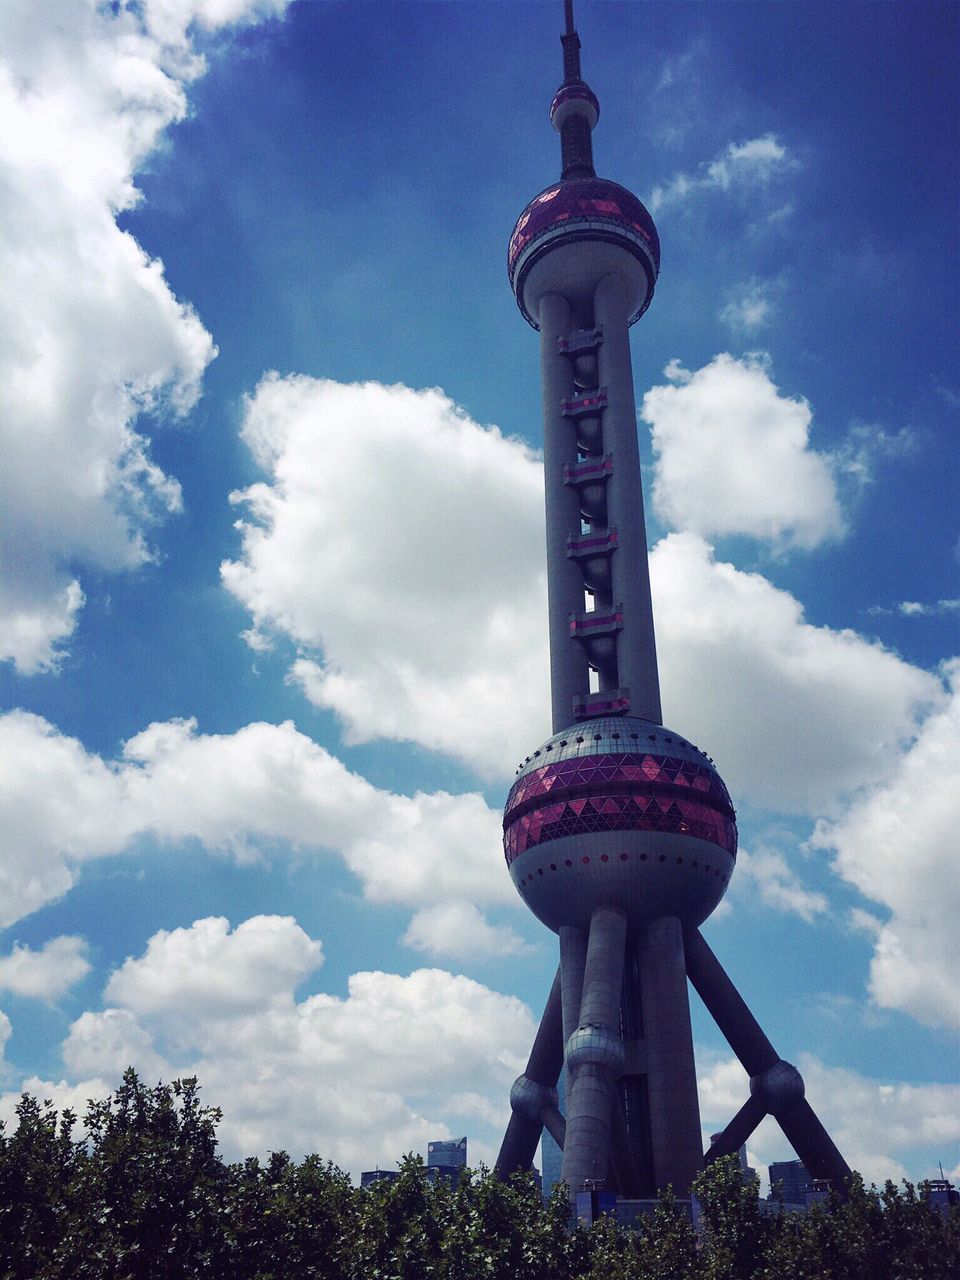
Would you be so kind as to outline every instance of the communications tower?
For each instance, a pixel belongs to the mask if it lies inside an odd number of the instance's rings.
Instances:
[[[851,1171],[809,1105],[798,1070],[778,1056],[698,930],[725,893],[736,859],[737,833],[731,797],[708,755],[662,723],[647,554],[628,329],[649,307],[659,271],[661,249],[652,217],[637,197],[617,183],[595,176],[591,135],[600,114],[597,98],[582,78],[571,0],[566,0],[562,83],[550,105],[550,118],[561,138],[562,177],[533,198],[520,215],[509,243],[508,275],[523,317],[540,333],[553,733],[518,769],[504,812],[504,852],[515,887],[534,914],[559,936],[560,964],[525,1071],[511,1089],[512,1116],[496,1164],[501,1176],[530,1167],[544,1126],[562,1149],[562,1176],[573,1193],[593,1182],[634,1198],[650,1197],[669,1183],[683,1197],[704,1163],[739,1150],[765,1114],[773,1114],[812,1176],[843,1186]],[[687,988],[688,977],[747,1071],[751,1090],[742,1108],[703,1154]],[[566,1115],[560,1115],[556,1085],[565,1072]]]

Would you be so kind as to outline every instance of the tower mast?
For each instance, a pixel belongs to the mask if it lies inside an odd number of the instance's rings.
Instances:
[[[708,756],[662,724],[628,329],[650,305],[660,266],[659,237],[649,212],[628,189],[596,175],[591,145],[600,105],[583,78],[571,0],[565,0],[562,81],[549,110],[561,140],[561,178],[531,200],[517,221],[508,249],[508,274],[522,315],[540,333],[548,598],[553,735],[520,766],[504,812],[504,849],[511,878],[528,907],[560,937],[560,965],[526,1069],[511,1090],[512,1115],[496,1166],[501,1175],[529,1166],[544,1126],[563,1149],[562,1176],[573,1193],[599,1182],[632,1199],[652,1196],[670,1183],[683,1196],[704,1162],[687,991],[688,976],[751,1077],[751,1096],[709,1150],[706,1160],[739,1148],[766,1113],[774,1114],[813,1176],[843,1184],[850,1171],[803,1096],[803,1083],[796,1069],[779,1058],[698,931],[726,890],[736,859],[737,831],[729,793]],[[564,1071],[567,1115],[560,1115],[556,1086]]]

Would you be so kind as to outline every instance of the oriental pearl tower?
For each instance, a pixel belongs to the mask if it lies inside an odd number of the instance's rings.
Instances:
[[[525,1071],[511,1089],[512,1114],[496,1165],[501,1177],[530,1167],[544,1126],[563,1150],[561,1175],[572,1193],[597,1185],[631,1198],[648,1198],[669,1185],[684,1197],[704,1163],[737,1151],[766,1114],[773,1114],[812,1176],[831,1180],[841,1191],[851,1172],[809,1104],[799,1071],[779,1057],[698,930],[725,893],[736,860],[737,831],[731,798],[711,759],[680,733],[664,727],[661,713],[628,330],[650,306],[660,266],[659,236],[647,208],[623,186],[595,175],[591,136],[599,116],[598,100],[581,76],[579,38],[566,0],[562,83],[550,105],[550,118],[561,139],[562,177],[535,196],[519,216],[508,247],[508,273],[522,316],[540,334],[553,734],[521,764],[504,809],[504,847],[509,873],[526,906],[559,937],[560,964]],[[688,977],[750,1076],[750,1095],[704,1156],[687,990]],[[565,1116],[559,1111],[557,1083],[565,1073]]]

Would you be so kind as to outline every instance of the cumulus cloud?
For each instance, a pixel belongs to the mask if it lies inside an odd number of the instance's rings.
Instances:
[[[655,461],[653,500],[657,513],[671,527],[710,536],[744,534],[770,543],[776,550],[795,546],[808,549],[843,535],[845,527],[836,488],[833,458],[809,448],[812,412],[806,400],[783,396],[770,376],[767,362],[756,354],[737,359],[724,352],[694,373],[673,362],[664,370],[669,383],[651,388],[642,399],[641,416],[650,425]]]
[[[895,772],[900,751],[909,745],[924,715],[943,701],[942,682],[854,632],[814,626],[804,620],[801,603],[759,574],[742,572],[716,558],[710,546],[691,532],[666,536],[652,551],[651,570],[666,721],[713,753],[735,800],[780,812],[816,816],[828,814],[860,788]]]
[[[58,1112],[70,1110],[78,1117],[82,1117],[91,1101],[104,1098],[111,1092],[111,1086],[103,1079],[90,1079],[74,1085],[63,1079],[58,1081],[45,1080],[35,1075],[22,1079],[20,1089],[0,1094],[0,1119],[9,1134],[17,1125],[16,1108],[24,1092],[42,1102],[49,1101]],[[73,1132],[77,1137],[82,1126],[78,1125]]]
[[[10,955],[0,956],[0,990],[8,990],[18,995],[49,1000],[56,999],[87,974],[92,969],[86,955],[87,945],[84,939],[78,936],[63,935],[52,939],[38,950],[15,943]]]
[[[226,917],[213,917],[197,921],[188,929],[162,930],[153,935],[142,958],[129,958],[110,976],[104,996],[111,1003],[157,1018],[193,1019],[197,1017],[224,1016],[269,1007],[277,992],[286,995],[323,963],[322,943],[310,939],[291,917],[259,916],[243,921],[232,934]]]
[[[193,840],[242,860],[267,856],[276,846],[335,851],[360,880],[367,898],[424,907],[468,901],[480,906],[516,901],[501,861],[499,816],[478,794],[401,796],[378,791],[289,724],[251,724],[231,735],[203,735],[192,721],[154,724],[127,742],[121,760],[104,760],[35,715],[15,711],[0,720],[0,798],[7,812],[0,875],[0,920],[7,924],[67,892],[84,860],[119,853],[144,836],[169,843]],[[735,800],[787,813],[828,816],[857,789],[892,775],[924,714],[943,697],[939,680],[853,633],[809,625],[797,600],[760,577],[716,560],[709,546],[692,534],[672,534],[657,546],[651,560],[667,721],[717,755]],[[491,749],[486,759],[489,771],[508,775],[513,759]],[[528,624],[543,635],[542,604],[529,606]],[[308,577],[311,559],[288,564],[291,578]],[[386,664],[403,660],[386,636],[382,646]],[[506,696],[500,710],[507,718],[514,703]]]
[[[242,522],[243,557],[223,566],[225,584],[252,612],[256,633],[285,634],[304,650],[293,669],[311,698],[340,712],[352,737],[400,737],[447,751],[492,776],[509,777],[516,761],[544,732],[547,663],[539,463],[526,449],[470,422],[438,393],[270,377],[247,408],[245,436],[272,483],[253,486],[241,499],[257,519]],[[798,601],[766,580],[717,560],[702,538],[688,532],[667,537],[652,555],[653,586],[667,718],[719,753],[736,797],[776,810],[820,814],[892,764],[897,748],[909,740],[924,709],[940,696],[939,681],[854,633],[810,626]],[[701,412],[690,386],[702,375],[733,387],[729,432],[746,431],[749,449],[766,449],[754,472],[741,479],[725,522],[741,530],[762,500],[768,505],[760,530],[774,538],[814,541],[842,523],[827,463],[805,446],[809,407],[781,397],[762,365],[721,357],[706,369],[659,390],[689,397],[657,411],[667,475],[689,434],[696,435],[695,455],[710,453],[702,418],[692,433],[681,419]],[[795,478],[779,497],[770,474],[779,464]],[[734,425],[752,395],[755,413],[748,429]],[[725,463],[714,457],[710,495],[732,486],[716,483]],[[446,530],[431,561],[429,544],[434,526]],[[697,505],[682,498],[678,479],[670,499],[685,508]],[[726,451],[730,458],[744,451],[739,440]]]
[[[28,0],[10,0],[0,8],[0,110],[6,123],[0,143],[0,277],[0,419],[5,439],[0,498],[3,508],[3,570],[0,579],[0,659],[11,659],[24,674],[54,668],[85,600],[77,567],[117,572],[151,560],[150,527],[158,518],[181,509],[180,486],[151,460],[148,441],[139,423],[144,415],[183,416],[197,400],[203,370],[214,354],[213,341],[190,306],[174,297],[159,261],[152,260],[115,219],[138,201],[134,175],[187,108],[186,86],[204,70],[187,30],[195,20],[208,30],[283,10],[282,0],[153,0],[143,6],[111,6],[91,0],[56,0],[39,6]]]
[[[155,724],[127,742],[121,761],[104,761],[36,715],[14,711],[0,719],[0,802],[6,815],[0,850],[0,922],[8,924],[67,892],[84,861],[121,852],[141,837],[172,843],[194,840],[243,861],[265,856],[278,846],[335,852],[358,877],[369,899],[422,906],[467,896],[476,903],[513,902],[517,899],[503,867],[500,819],[479,794],[419,793],[410,797],[378,790],[289,724],[250,724],[232,735],[201,735],[192,720]]]
[[[734,892],[739,896],[756,892],[764,904],[786,914],[795,914],[809,924],[819,915],[827,911],[829,904],[828,898],[823,893],[806,888],[781,851],[762,847],[751,852],[741,846],[737,855],[737,873]]]
[[[62,1049],[65,1066],[81,1082],[75,1087],[91,1096],[96,1096],[96,1082],[117,1079],[127,1066],[134,1065],[143,1078],[150,1081],[174,1079],[178,1073],[169,1060],[155,1048],[152,1038],[128,1009],[110,1008],[100,1012],[86,1012],[74,1021]]]
[[[712,161],[703,163],[695,174],[678,173],[667,185],[655,187],[647,203],[652,213],[656,214],[660,209],[679,202],[688,202],[697,195],[715,192],[751,192],[770,183],[773,178],[797,167],[797,162],[788,152],[786,147],[771,133],[739,143],[732,143]]]
[[[428,1139],[471,1129],[471,1159],[492,1159],[507,1117],[509,1084],[519,1070],[535,1031],[532,1014],[519,1000],[493,991],[472,980],[437,969],[420,969],[406,977],[380,972],[354,973],[344,998],[319,992],[296,1001],[294,988],[321,951],[290,918],[253,917],[232,931],[220,919],[196,921],[190,928],[153,936],[143,956],[126,961],[108,987],[109,1008],[84,1013],[72,1026],[63,1049],[70,1074],[114,1081],[129,1062],[147,1077],[198,1074],[208,1099],[225,1107],[221,1134],[227,1154],[235,1157],[283,1147],[297,1154],[316,1150],[353,1171],[394,1162],[406,1150],[424,1151]],[[222,998],[236,980],[236,960],[248,970],[254,950],[260,957],[255,988],[243,1002]],[[190,970],[195,963],[207,970],[203,986]]]
[[[860,1172],[868,1183],[907,1177],[914,1181],[932,1175],[938,1159],[960,1139],[960,1086],[953,1084],[911,1084],[871,1079],[856,1072],[829,1065],[806,1053],[796,1060],[806,1085],[806,1095],[850,1166]],[[746,1073],[735,1058],[704,1055],[699,1081],[701,1115],[710,1132],[723,1128],[744,1102],[750,1090]],[[796,1158],[775,1121],[768,1117],[760,1125],[749,1142],[752,1158],[765,1166],[772,1161]]]
[[[510,926],[491,925],[475,905],[465,902],[450,902],[423,909],[415,914],[402,939],[405,944],[415,949],[435,956],[461,959],[472,957],[480,959],[527,953],[532,949]]]
[[[352,735],[408,738],[443,749],[491,774],[509,777],[515,758],[542,734],[546,668],[539,464],[526,450],[466,420],[439,393],[270,378],[258,390],[247,409],[245,436],[271,480],[243,495],[258,519],[243,525],[244,557],[223,567],[226,585],[250,607],[256,626],[324,652],[298,660],[294,669],[313,699],[340,710]],[[852,632],[809,626],[797,601],[762,578],[717,561],[703,539],[686,532],[665,538],[651,558],[667,719],[724,757],[734,795],[771,809],[820,814],[893,763],[897,748],[910,740],[923,709],[940,695],[937,680]],[[684,499],[681,479],[671,486],[677,456],[711,456],[710,495],[732,489],[740,496],[723,515],[726,527],[741,530],[766,505],[758,533],[810,543],[843,523],[827,462],[807,448],[808,405],[781,397],[762,365],[725,356],[697,374],[678,375],[654,407],[668,493],[686,521],[713,504]],[[725,452],[710,453],[701,392],[729,390],[723,430],[740,435]],[[425,574],[425,527],[436,514],[459,554],[439,554]],[[745,477],[726,476],[723,459],[759,451],[762,459]],[[793,477],[789,487],[774,483],[777,468]],[[515,738],[506,744],[500,725],[508,725]],[[752,402],[749,427],[737,425]],[[416,490],[417,507],[399,494]]]
[[[12,1032],[12,1027],[8,1016],[0,1010],[0,1061],[2,1061],[5,1053],[6,1045]]]
[[[869,924],[875,940],[869,986],[873,999],[882,1007],[899,1009],[928,1024],[960,1028],[960,1008],[954,976],[959,958],[955,925],[960,914],[960,878],[957,874],[958,832],[960,828],[960,804],[956,782],[960,745],[960,659],[945,668],[952,692],[946,704],[924,722],[912,747],[896,760],[893,773],[879,785],[867,789],[838,819],[819,822],[811,844],[833,853],[835,870],[882,910],[883,920],[859,914],[858,921]]]
[[[270,375],[246,405],[242,435],[269,479],[233,496],[243,510],[241,559],[222,565],[223,583],[253,613],[255,635],[283,632],[303,649],[292,671],[312,702],[336,711],[353,743],[384,735],[454,753],[487,775],[530,751],[529,725],[545,733],[544,708],[548,705],[543,614],[542,466],[527,446],[474,423],[441,392]]]

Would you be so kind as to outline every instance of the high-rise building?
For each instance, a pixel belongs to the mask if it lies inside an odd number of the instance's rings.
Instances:
[[[460,1168],[465,1168],[467,1161],[467,1138],[465,1136],[454,1140],[436,1140],[428,1143],[427,1166],[444,1166]]]
[[[428,1145],[426,1174],[432,1184],[441,1180],[455,1187],[459,1182],[461,1174],[467,1163],[467,1138],[464,1136],[458,1139],[430,1141]]]
[[[457,1139],[432,1141],[428,1143],[426,1168],[425,1169],[427,1180],[432,1185],[442,1181],[455,1188],[467,1163],[467,1136]],[[361,1172],[361,1189],[365,1189],[381,1181],[394,1181],[400,1176],[397,1170],[377,1170]]]
[[[688,976],[751,1076],[749,1099],[706,1153],[706,1160],[737,1151],[766,1113],[773,1113],[812,1173],[842,1183],[850,1171],[805,1099],[801,1075],[776,1053],[698,931],[724,894],[735,864],[738,834],[729,793],[709,756],[662,722],[641,487],[629,329],[650,306],[661,262],[658,234],[649,212],[630,190],[596,175],[591,145],[600,103],[581,75],[579,40],[567,0],[562,83],[550,106],[550,118],[561,139],[561,176],[531,200],[517,221],[508,249],[508,273],[522,316],[540,334],[553,734],[521,763],[504,812],[504,846],[510,876],[528,907],[559,936],[560,964],[526,1069],[511,1090],[512,1117],[496,1164],[501,1175],[529,1167],[544,1126],[563,1152],[561,1173],[573,1194],[589,1185],[644,1199],[670,1183],[683,1196],[704,1164],[687,993]],[[567,1103],[561,1113],[555,1086],[564,1071]]]
[[[759,1177],[755,1169],[749,1165],[745,1143],[739,1148],[738,1157],[741,1175],[744,1184],[758,1186],[759,1184]],[[722,1134],[713,1134],[711,1137],[711,1145],[721,1140]]]
[[[804,1205],[806,1189],[813,1182],[810,1173],[801,1160],[774,1162],[769,1165],[770,1194],[772,1198],[780,1198],[786,1205]]]
[[[399,1177],[399,1171],[395,1170],[382,1170],[378,1169],[371,1171],[362,1171],[360,1177],[360,1185],[361,1189],[367,1189],[379,1182],[395,1182]]]

